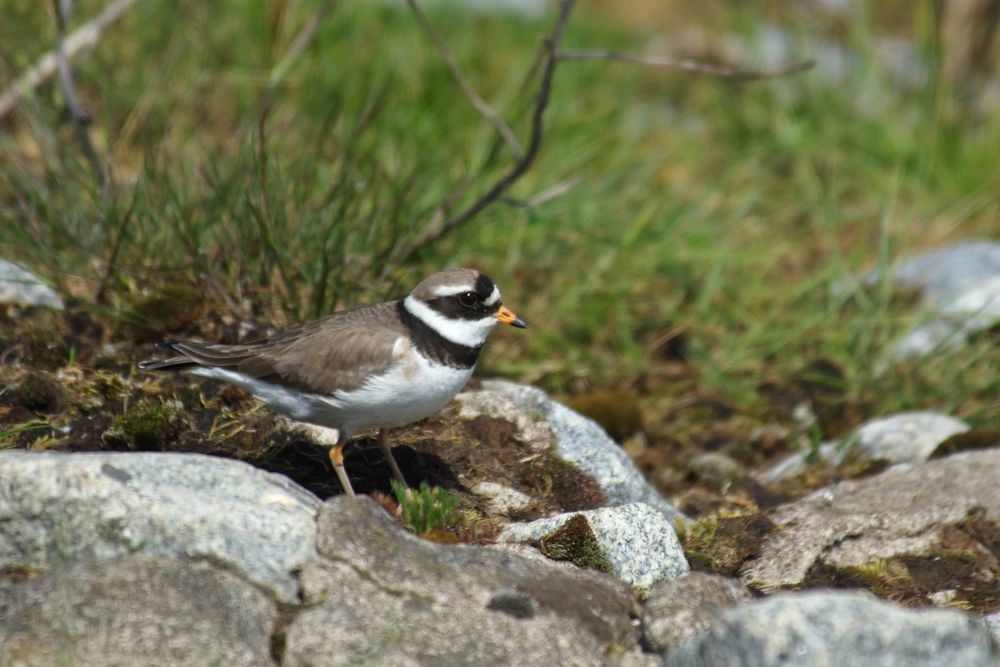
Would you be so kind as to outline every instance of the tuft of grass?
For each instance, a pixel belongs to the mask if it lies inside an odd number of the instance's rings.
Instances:
[[[417,490],[409,489],[395,480],[391,480],[391,487],[401,510],[402,523],[419,536],[454,527],[458,520],[455,510],[457,503],[457,498],[449,494],[442,488],[429,486],[426,482],[422,482]]]

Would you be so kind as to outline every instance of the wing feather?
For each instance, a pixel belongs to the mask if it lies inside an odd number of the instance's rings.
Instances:
[[[394,345],[405,329],[397,314],[398,303],[392,302],[342,311],[313,322],[281,332],[267,339],[239,345],[226,345],[180,342],[169,344],[170,348],[181,355],[169,359],[141,362],[140,367],[146,370],[181,370],[194,365],[227,368],[260,380],[280,383],[314,393],[331,394],[337,391],[350,391],[360,388],[369,376],[383,373],[395,363]]]

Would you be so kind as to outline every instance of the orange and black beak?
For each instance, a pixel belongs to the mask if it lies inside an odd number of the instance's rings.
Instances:
[[[527,324],[517,316],[510,310],[505,307],[501,306],[497,312],[493,315],[499,322],[518,328],[527,328]]]

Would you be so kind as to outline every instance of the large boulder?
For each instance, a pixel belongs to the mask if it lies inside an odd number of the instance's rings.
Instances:
[[[131,556],[120,559],[78,562],[14,584],[6,583],[0,593],[0,664],[22,667],[58,665],[119,666],[229,665],[268,666],[274,664],[270,654],[270,638],[277,616],[276,604],[262,591],[236,575],[206,563],[186,562],[151,556]]]
[[[0,451],[0,567],[34,570],[55,569],[77,561],[116,558],[134,553],[203,559],[227,566],[276,594],[284,602],[295,602],[298,598],[297,572],[315,551],[315,518],[320,500],[281,475],[268,473],[240,462],[205,456],[152,453],[59,454]]]
[[[537,388],[501,380],[489,380],[482,383],[483,389],[507,398],[522,410],[548,423],[556,438],[556,453],[595,479],[611,506],[635,503],[645,503],[660,511],[671,524],[679,517],[684,518],[682,514],[659,494],[646,480],[623,449],[594,421],[549,398],[545,392]]]
[[[818,591],[795,594],[779,594],[767,599],[736,606],[722,613],[704,634],[688,640],[667,655],[664,667],[716,667],[727,665],[746,667],[814,667],[818,665],[863,665],[867,667],[935,667],[943,665],[970,667],[997,667],[1000,652],[982,623],[965,613],[952,610],[907,610],[877,599],[867,593]]]
[[[303,600],[310,606],[288,626],[283,665],[402,664],[441,664],[458,665],[509,664],[549,666],[555,664],[592,665],[607,664],[609,656],[623,656],[638,645],[638,631],[631,619],[637,603],[629,586],[609,576],[586,570],[573,570],[501,550],[461,545],[445,546],[418,539],[401,528],[370,499],[337,497],[324,504],[318,520],[318,555],[302,571]]]
[[[845,481],[768,512],[767,516],[775,525],[764,538],[756,556],[742,567],[742,581],[765,590],[829,583],[870,587],[915,603],[964,603],[987,610],[997,602],[995,592],[1000,541],[1000,448],[957,454],[928,462],[895,466],[874,477]]]
[[[684,640],[704,633],[724,610],[753,598],[752,592],[737,580],[704,572],[692,572],[682,577],[657,584],[649,593],[644,605],[642,617],[644,643],[653,650],[661,653],[678,645]]]

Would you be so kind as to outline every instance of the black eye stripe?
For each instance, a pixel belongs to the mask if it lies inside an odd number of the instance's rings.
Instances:
[[[450,319],[459,320],[479,320],[490,316],[500,309],[500,302],[490,305],[483,304],[481,299],[471,307],[463,305],[459,300],[460,295],[449,295],[435,298],[425,302],[433,310]]]
[[[474,291],[483,299],[488,298],[492,293],[494,289],[494,282],[489,277],[484,274],[479,274],[475,284]]]

